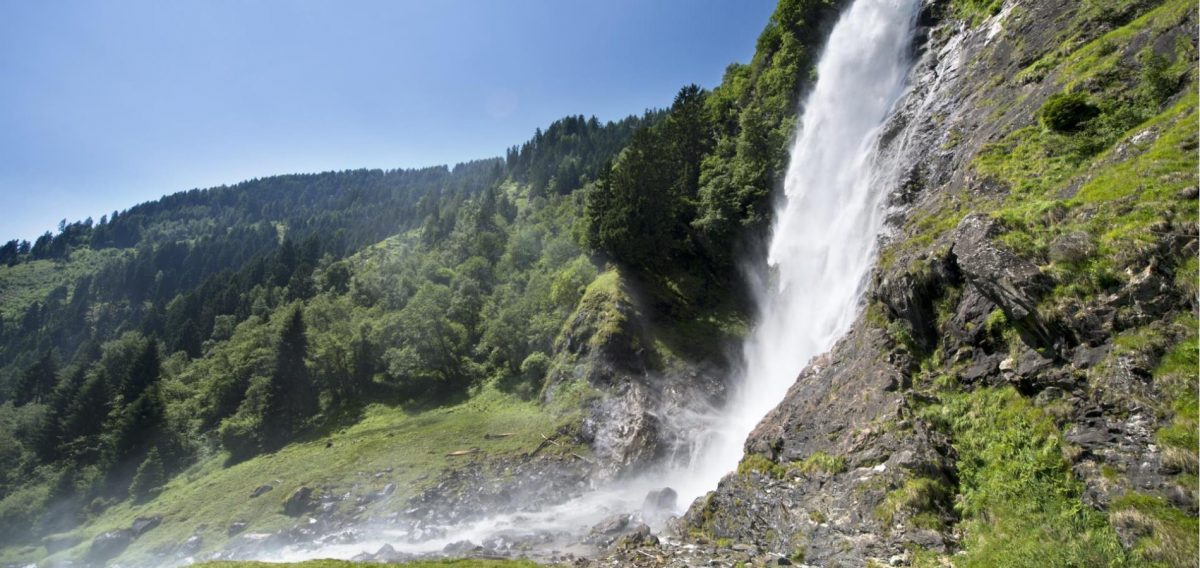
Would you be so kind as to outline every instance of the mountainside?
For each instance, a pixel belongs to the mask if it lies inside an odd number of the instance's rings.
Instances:
[[[684,526],[705,538],[746,542],[820,566],[882,564],[989,566],[1196,565],[1197,407],[1196,4],[1192,2],[1059,2],[993,2],[994,10],[978,10],[967,2],[929,2],[921,18],[927,27],[910,93],[885,130],[884,151],[902,154],[905,174],[892,196],[894,232],[887,238],[863,314],[849,335],[801,374],[785,401],[765,419],[746,443],[747,459],[704,503],[692,507]]]
[[[920,3],[908,89],[880,132],[878,153],[898,165],[899,178],[887,180],[887,227],[858,318],[833,350],[814,359],[746,441],[742,464],[696,503],[675,503],[676,490],[655,486],[638,511],[593,504],[603,522],[554,509],[612,487],[641,487],[639,473],[685,463],[697,453],[696,414],[722,405],[745,359],[736,346],[755,324],[755,288],[770,280],[765,251],[798,123],[797,101],[813,87],[822,46],[849,0],[781,0],[749,64],[733,64],[714,90],[685,86],[666,109],[614,122],[565,117],[498,158],[438,168],[280,176],[174,195],[0,248],[0,477],[0,564],[163,566],[210,559],[342,557],[391,562],[416,553],[532,557],[541,561],[657,566],[801,563],[817,566],[1196,566],[1198,542],[1198,351],[1197,4],[1195,0],[926,0]]]

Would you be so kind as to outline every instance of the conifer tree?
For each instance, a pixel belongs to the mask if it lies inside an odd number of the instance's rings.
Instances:
[[[316,412],[318,405],[317,394],[307,368],[306,361],[308,347],[302,309],[298,304],[288,316],[284,324],[276,350],[276,364],[269,383],[266,408],[263,420],[266,446],[276,448],[286,444],[310,416]]]

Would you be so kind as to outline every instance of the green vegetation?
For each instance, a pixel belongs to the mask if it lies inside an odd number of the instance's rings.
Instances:
[[[1154,380],[1168,397],[1169,402],[1166,406],[1170,422],[1156,432],[1156,439],[1162,447],[1164,465],[1183,475],[1178,480],[1184,488],[1193,489],[1197,486],[1195,476],[1200,473],[1200,408],[1198,386],[1196,381],[1197,371],[1200,367],[1200,347],[1196,335],[1197,326],[1195,319],[1184,323],[1187,335],[1165,354],[1153,374]]]
[[[1063,133],[1076,132],[1082,130],[1088,122],[1100,115],[1100,109],[1091,103],[1086,95],[1082,93],[1060,93],[1050,97],[1040,110],[1040,118],[1044,126],[1053,131]]]
[[[902,513],[910,514],[909,524],[918,528],[931,529],[939,529],[943,526],[942,518],[947,512],[943,510],[950,501],[953,491],[945,482],[929,478],[920,477],[907,479],[903,485],[887,494],[883,503],[878,506],[874,512],[877,519],[889,531],[897,516]]]
[[[738,467],[738,473],[741,475],[746,475],[752,472],[761,473],[779,479],[785,478],[789,470],[784,466],[761,454],[750,454],[743,458]]]
[[[927,407],[924,416],[950,433],[958,455],[959,499],[955,506],[962,518],[964,553],[954,558],[957,566],[1125,566],[1125,553],[1103,514],[1081,503],[1082,485],[1072,477],[1063,453],[1061,436],[1053,420],[1011,388],[987,388],[967,393],[942,393],[941,403]],[[888,497],[883,516],[912,498],[917,504],[936,497],[936,484],[916,481]]]
[[[577,406],[548,408],[503,392],[489,383],[467,402],[417,412],[381,404],[366,406],[355,423],[332,430],[322,437],[293,443],[273,453],[258,456],[229,467],[219,454],[200,461],[164,484],[153,500],[116,502],[95,520],[75,532],[86,539],[105,531],[128,527],[135,517],[157,515],[164,517],[162,525],[137,540],[127,552],[131,558],[149,554],[159,547],[176,545],[194,534],[200,534],[211,549],[220,546],[230,522],[248,521],[247,532],[269,532],[290,526],[295,520],[285,515],[280,502],[302,485],[337,494],[364,496],[382,490],[387,483],[394,483],[397,492],[390,498],[399,503],[437,483],[438,474],[471,461],[515,459],[539,446],[543,438],[576,419]],[[563,446],[550,446],[541,453],[552,455],[587,454],[587,450],[563,441]],[[15,507],[29,506],[17,494],[0,502],[0,515]],[[249,499],[250,491],[267,483],[275,488],[263,497]],[[87,539],[84,544],[55,558],[73,558],[86,552]],[[31,561],[34,556],[0,557],[0,561]],[[338,506],[354,508],[353,499]],[[464,450],[465,455],[449,455]]]
[[[1200,546],[1200,524],[1196,517],[1191,516],[1168,504],[1161,498],[1130,492],[1112,505],[1110,516],[1114,525],[1122,526],[1139,536],[1132,550],[1132,559],[1140,565],[1153,566],[1189,566],[1196,562],[1196,552]]]
[[[845,458],[841,456],[834,456],[822,451],[817,451],[804,459],[784,464],[778,463],[768,457],[761,454],[749,454],[739,464],[738,473],[744,475],[753,471],[779,479],[797,475],[830,474],[838,474],[846,471],[846,465]]]
[[[793,463],[790,468],[804,474],[820,473],[829,474],[836,474],[846,471],[846,462],[844,456],[834,456],[822,451],[817,451],[802,460]]]
[[[956,17],[965,20],[973,25],[977,25],[983,20],[1000,12],[1003,5],[1003,0],[952,0],[951,5],[951,9]]]

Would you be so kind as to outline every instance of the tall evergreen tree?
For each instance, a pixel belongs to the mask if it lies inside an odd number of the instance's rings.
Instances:
[[[161,373],[161,367],[157,340],[149,339],[131,367],[127,376],[121,387],[121,392],[125,401],[130,402],[134,401],[144,392],[158,381]]]
[[[286,444],[301,427],[306,419],[318,410],[318,396],[307,368],[306,361],[308,347],[302,309],[297,305],[288,316],[284,324],[276,350],[276,364],[269,383],[266,411],[263,417],[264,440],[267,446],[276,448]]]
[[[17,405],[43,402],[50,394],[54,388],[57,381],[57,366],[52,352],[48,349],[40,359],[27,369],[21,378],[14,398]]]

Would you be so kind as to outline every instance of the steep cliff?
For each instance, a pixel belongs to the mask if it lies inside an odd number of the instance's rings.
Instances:
[[[1188,0],[1166,2],[1010,0],[992,11],[967,2],[928,2],[923,12],[911,89],[887,126],[881,149],[906,164],[891,193],[890,231],[861,315],[848,336],[803,371],[785,399],[751,434],[741,468],[690,510],[681,527],[694,541],[749,544],[743,549],[824,566],[937,565],[942,558],[958,565],[1194,565],[1197,542],[1196,339],[1197,224],[1196,3]]]

